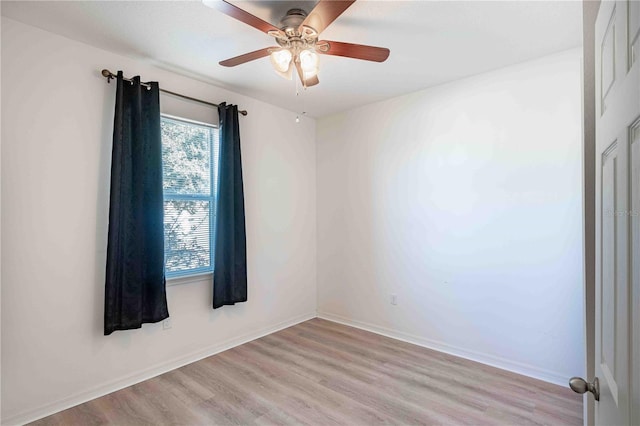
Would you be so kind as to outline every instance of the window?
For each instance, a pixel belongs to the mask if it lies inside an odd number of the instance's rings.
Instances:
[[[214,228],[219,145],[219,133],[217,128],[206,124],[179,119],[163,115],[161,121],[164,205],[165,269],[168,278],[208,272],[213,272],[214,246],[213,232]]]

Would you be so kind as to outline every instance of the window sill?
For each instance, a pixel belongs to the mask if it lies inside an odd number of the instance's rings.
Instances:
[[[196,282],[211,281],[213,277],[213,272],[203,272],[203,273],[169,278],[166,279],[166,287],[193,283]]]

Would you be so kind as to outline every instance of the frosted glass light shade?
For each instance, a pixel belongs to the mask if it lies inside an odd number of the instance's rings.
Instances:
[[[305,78],[311,77],[317,75],[319,68],[319,57],[315,51],[309,49],[301,51],[299,55],[300,65],[304,73]]]
[[[286,73],[289,69],[291,63],[292,57],[291,51],[287,49],[283,49],[272,52],[270,55],[270,59],[272,64],[276,71],[282,73]]]

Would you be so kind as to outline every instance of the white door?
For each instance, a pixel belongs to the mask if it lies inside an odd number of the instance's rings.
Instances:
[[[638,397],[640,388],[638,365],[640,361],[639,338],[640,287],[640,91],[640,0],[608,1],[601,2],[595,28],[596,82],[596,260],[595,376],[599,379],[600,398],[595,404],[595,425],[640,425]]]

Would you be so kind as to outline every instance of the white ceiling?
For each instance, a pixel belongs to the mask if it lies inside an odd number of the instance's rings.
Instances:
[[[564,50],[581,45],[581,1],[376,1],[358,0],[321,35],[321,39],[333,40],[387,47],[392,51],[385,64],[328,56],[321,56],[320,84],[307,90],[300,100],[295,98],[295,82],[284,80],[272,71],[268,57],[233,68],[219,67],[218,61],[275,44],[270,37],[197,1],[33,1],[2,2],[2,15],[110,51],[151,61],[161,67],[183,73],[291,110],[306,110],[310,116],[322,116]],[[270,1],[232,1],[236,5],[276,25],[284,12],[293,7],[311,8],[315,1]]]

